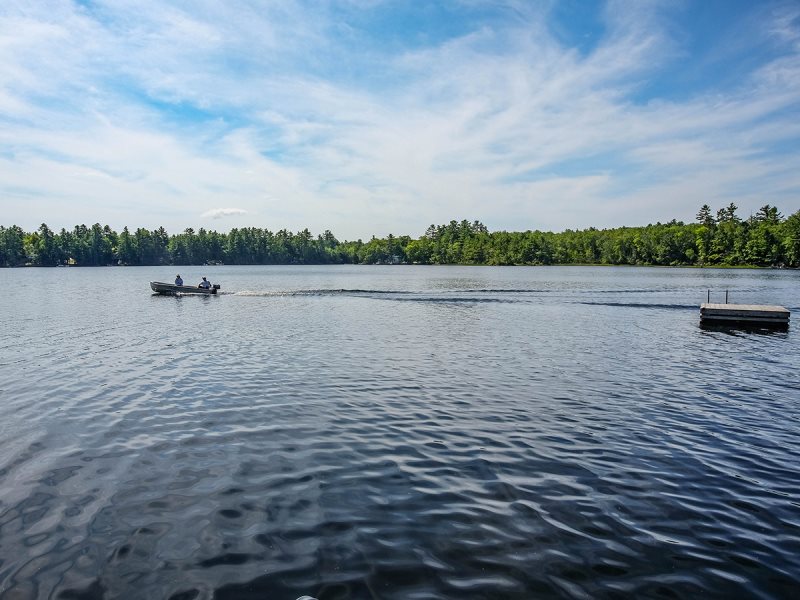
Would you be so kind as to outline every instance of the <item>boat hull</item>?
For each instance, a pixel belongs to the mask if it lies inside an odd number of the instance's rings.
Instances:
[[[150,286],[153,292],[164,295],[181,295],[188,294],[211,295],[216,295],[219,285],[215,285],[208,289],[190,286],[180,286],[172,284],[160,282],[150,282]]]

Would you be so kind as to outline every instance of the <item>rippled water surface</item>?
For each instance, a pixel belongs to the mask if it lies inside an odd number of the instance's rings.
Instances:
[[[149,280],[172,281],[173,268],[1,269],[0,326],[0,598],[233,598],[286,599],[403,598],[798,597],[800,560],[800,272],[615,268],[336,267],[211,267],[180,270],[187,283],[206,275],[223,289],[218,297],[161,297],[150,294]],[[698,308],[710,288],[713,299],[787,305],[796,322],[783,332],[700,329]]]

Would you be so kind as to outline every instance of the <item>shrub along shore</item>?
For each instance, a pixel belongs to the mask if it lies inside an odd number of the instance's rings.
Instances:
[[[713,213],[707,204],[700,208],[695,224],[673,221],[642,226],[555,232],[531,231],[518,232],[490,231],[479,221],[453,221],[445,225],[431,225],[421,237],[399,236],[340,242],[329,230],[315,237],[306,229],[296,233],[255,228],[236,228],[226,233],[188,229],[178,234],[168,234],[163,227],[155,230],[125,228],[119,233],[99,224],[54,232],[44,223],[34,232],[24,232],[19,226],[0,227],[0,267],[73,265],[78,266],[128,265],[277,264],[453,264],[476,265],[615,265],[800,267],[800,210],[785,219],[776,207],[766,205],[745,220],[738,217],[734,203]]]

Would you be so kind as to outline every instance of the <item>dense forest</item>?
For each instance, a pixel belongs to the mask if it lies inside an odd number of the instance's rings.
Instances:
[[[55,233],[44,223],[35,232],[25,232],[18,226],[0,227],[0,266],[53,266],[245,264],[403,264],[532,265],[569,264],[738,266],[765,266],[800,267],[800,210],[785,219],[775,206],[766,205],[745,220],[736,215],[737,207],[731,204],[713,213],[708,204],[700,208],[696,223],[671,222],[645,226],[604,229],[567,230],[559,233],[536,231],[513,232],[501,231],[490,232],[478,221],[451,221],[448,225],[430,226],[420,238],[389,235],[385,238],[339,242],[329,230],[315,237],[306,229],[297,233],[253,228],[232,229],[229,233],[190,229],[171,235],[161,228],[152,231],[140,228],[131,233],[126,226],[120,234],[98,223],[89,227],[82,225]]]

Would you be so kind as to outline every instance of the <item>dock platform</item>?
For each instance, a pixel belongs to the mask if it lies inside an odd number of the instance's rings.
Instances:
[[[760,326],[788,327],[791,312],[782,306],[709,303],[702,303],[700,309],[701,323],[716,324],[751,324]]]

